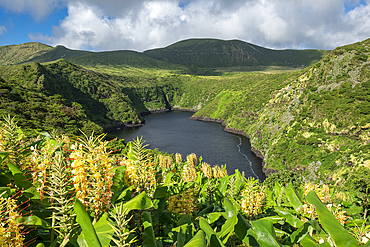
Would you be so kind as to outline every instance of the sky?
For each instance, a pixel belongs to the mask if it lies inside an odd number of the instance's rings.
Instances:
[[[158,1],[154,0],[0,0],[0,46],[30,42],[41,42],[50,46],[63,45],[71,49],[98,51],[117,50],[131,50],[140,51],[167,46],[178,41],[190,38],[214,38],[226,40],[237,39],[272,49],[306,49],[310,48],[321,49],[330,49],[370,38],[370,0],[162,0]]]

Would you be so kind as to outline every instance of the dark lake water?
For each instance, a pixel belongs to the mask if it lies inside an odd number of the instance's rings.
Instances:
[[[137,127],[112,131],[111,134],[129,141],[142,136],[148,145],[149,144],[148,148],[153,149],[157,148],[161,151],[169,153],[181,153],[184,160],[187,154],[196,153],[198,158],[202,155],[203,161],[213,165],[226,165],[229,174],[233,174],[236,168],[241,172],[244,171],[246,177],[252,176],[262,181],[266,178],[262,171],[262,162],[250,149],[250,142],[246,137],[226,132],[221,124],[210,122],[205,122],[189,119],[193,114],[192,112],[172,111],[167,113],[153,114],[144,117],[146,124],[141,127]]]

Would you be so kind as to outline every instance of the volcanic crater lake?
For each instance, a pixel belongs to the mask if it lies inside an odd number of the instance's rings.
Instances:
[[[206,162],[212,165],[226,165],[229,174],[233,174],[236,168],[245,173],[245,177],[254,177],[264,182],[265,176],[262,170],[262,160],[255,155],[251,150],[249,139],[243,136],[230,133],[224,131],[224,127],[220,123],[198,121],[189,119],[193,114],[192,112],[174,111],[170,112],[146,115],[144,118],[146,122],[145,126],[122,129],[110,132],[117,137],[124,139],[128,142],[141,137],[146,141],[145,144],[149,144],[148,148],[153,149],[157,148],[159,150],[170,154],[175,153],[180,153],[185,161],[188,154],[195,153],[199,159],[201,155],[203,158],[202,162]]]

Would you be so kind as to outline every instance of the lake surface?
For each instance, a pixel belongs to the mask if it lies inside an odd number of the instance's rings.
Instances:
[[[246,137],[226,132],[221,124],[212,122],[205,122],[189,119],[193,114],[192,112],[172,111],[171,112],[156,114],[151,114],[144,117],[146,124],[141,127],[128,128],[110,132],[112,134],[127,141],[142,137],[146,144],[149,144],[148,148],[153,149],[157,148],[161,151],[169,153],[181,153],[183,160],[186,160],[186,156],[191,153],[195,153],[198,158],[202,155],[203,161],[212,165],[226,165],[229,174],[233,174],[236,168],[241,172],[244,171],[246,177],[254,177],[264,181],[265,177],[262,171],[262,160],[252,153],[250,147],[250,142]]]

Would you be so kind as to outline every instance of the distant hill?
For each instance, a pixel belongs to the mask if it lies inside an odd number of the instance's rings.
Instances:
[[[51,47],[37,42],[32,42],[30,43],[26,43],[19,45],[14,45],[0,46],[0,65],[9,65],[21,63],[28,60],[41,56],[54,48]]]
[[[229,41],[214,39],[188,39],[176,43],[165,48],[149,50],[144,52],[146,56],[161,60],[179,64],[189,67],[216,68],[224,67],[251,66],[261,65],[266,66],[282,66],[305,67],[313,64],[320,60],[329,51],[319,50],[274,50],[265,48],[242,41],[238,40],[229,40]]]
[[[276,66],[305,67],[313,64],[322,58],[328,52],[321,50],[272,50],[261,47],[238,40],[232,40],[228,41],[213,39],[188,39],[174,44],[164,48],[149,50],[142,53],[140,52],[124,50],[118,51],[96,52],[73,50],[67,48],[63,46],[57,46],[53,48],[39,43],[30,43],[19,45],[0,47],[0,54],[3,54],[0,59],[0,65],[18,64],[36,62],[42,63],[55,61],[59,59],[65,59],[76,64],[84,66],[92,67],[100,65],[115,66],[129,66],[141,68],[148,68],[174,70],[185,72],[196,71],[194,68],[215,68],[249,66]]]
[[[173,64],[159,60],[144,56],[143,53],[138,52],[134,51],[124,50],[118,51],[96,52],[73,50],[67,48],[63,46],[56,46],[56,47],[43,54],[39,56],[36,56],[28,60],[23,61],[23,63],[37,62],[41,63],[55,61],[59,59],[64,59],[79,65],[93,67],[97,65],[103,65],[112,66],[123,65],[142,68],[151,68],[162,69],[179,70],[186,69],[182,66]]]

